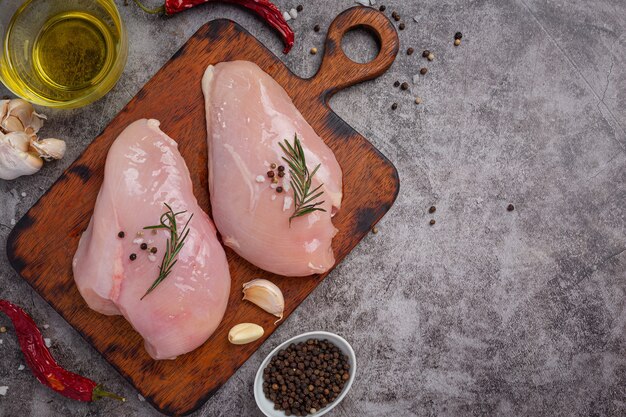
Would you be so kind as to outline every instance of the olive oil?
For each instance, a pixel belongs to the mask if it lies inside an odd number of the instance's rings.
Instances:
[[[64,97],[68,91],[82,90],[98,83],[107,73],[115,59],[115,46],[111,35],[105,24],[91,14],[84,12],[67,12],[53,16],[45,22],[34,41],[32,51],[33,72],[50,91],[58,91],[60,96]]]

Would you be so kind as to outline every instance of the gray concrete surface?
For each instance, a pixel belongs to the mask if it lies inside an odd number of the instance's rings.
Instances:
[[[344,335],[356,349],[360,368],[352,391],[332,416],[626,416],[626,2],[619,0],[392,1],[386,2],[388,13],[397,9],[408,26],[400,35],[403,51],[410,46],[419,51],[410,58],[402,52],[389,72],[376,80],[338,93],[331,106],[396,164],[401,178],[401,192],[394,207],[379,225],[379,234],[369,236],[195,416],[259,416],[252,395],[253,376],[263,357],[278,343],[305,330],[323,329]],[[335,15],[354,4],[347,0],[310,1],[293,25],[297,34],[294,52],[282,57],[280,41],[263,23],[237,7],[217,5],[204,6],[165,20],[146,15],[133,6],[117,1],[130,32],[130,59],[120,83],[105,98],[87,108],[71,111],[44,111],[50,117],[44,132],[68,140],[68,156],[32,177],[0,183],[0,296],[23,304],[39,322],[51,325],[44,334],[53,340],[52,349],[65,366],[90,376],[130,399],[125,405],[107,401],[89,405],[74,403],[50,392],[17,366],[23,362],[13,334],[0,335],[0,385],[9,386],[6,396],[0,396],[0,416],[159,416],[134,390],[9,267],[4,250],[12,219],[20,218],[94,137],[203,22],[219,17],[231,18],[249,29],[300,75],[313,75],[322,57],[307,54],[312,45],[321,48],[323,35],[311,29],[317,23],[325,30]],[[418,53],[426,47],[437,54],[426,75],[406,93],[392,87],[394,80],[406,81],[426,63]],[[356,33],[345,42],[357,57],[371,56],[373,43]],[[451,38],[458,29],[464,33],[463,45],[454,49]],[[282,9],[296,6],[297,1],[277,0]],[[433,203],[438,209],[433,216],[426,211]],[[393,101],[400,103],[397,111],[389,110]],[[508,203],[516,205],[513,213],[505,210]],[[424,104],[412,104],[418,94]]]

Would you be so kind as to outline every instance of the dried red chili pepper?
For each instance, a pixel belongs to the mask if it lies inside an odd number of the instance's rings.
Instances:
[[[88,402],[107,397],[125,401],[125,399],[104,390],[100,385],[89,379],[61,368],[52,357],[39,330],[31,317],[21,308],[5,300],[0,300],[0,311],[6,314],[12,321],[20,345],[28,365],[37,379],[43,384],[64,396],[71,399]]]
[[[294,33],[284,18],[281,12],[273,3],[268,0],[165,0],[164,5],[154,9],[147,9],[139,0],[135,0],[138,6],[147,13],[172,15],[200,4],[211,2],[233,3],[247,8],[257,14],[262,18],[280,34],[285,45],[284,54],[288,53],[291,49],[294,43]]]

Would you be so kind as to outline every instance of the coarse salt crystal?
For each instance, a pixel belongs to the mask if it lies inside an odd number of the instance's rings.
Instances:
[[[277,183],[273,183],[269,186],[273,189],[275,189],[279,186],[278,185]]]
[[[414,16],[413,19],[416,23],[419,23],[418,16]]]
[[[21,371],[25,369],[25,366],[21,364],[20,364],[18,368],[18,371]]]
[[[276,195],[274,194],[272,194],[271,199],[273,202],[276,198]]]
[[[44,338],[44,341],[47,348],[48,346],[48,349],[51,345],[51,340],[48,338]]]
[[[287,21],[291,20],[291,16],[290,16],[289,12],[285,11],[284,13],[283,11],[283,19],[284,17],[285,21]]]
[[[140,394],[136,395],[138,396],[139,401],[144,402],[145,402],[145,398]]]
[[[22,197],[26,197],[27,196],[26,192],[22,192],[21,195]]]
[[[296,19],[298,15],[297,9],[293,8],[289,11],[289,15],[294,19]]]
[[[11,219],[11,225],[15,225],[16,224],[16,220],[15,219]]]
[[[284,211],[288,210],[291,207],[293,200],[291,197],[286,196],[284,199],[283,210]]]
[[[418,84],[420,75],[419,74],[415,74],[415,76],[414,74],[412,80],[414,84]]]
[[[0,386],[0,395],[4,396],[6,395],[8,390],[8,386]]]
[[[258,175],[256,178],[256,182],[261,183],[263,183],[265,181],[265,177],[262,175]]]
[[[144,242],[144,239],[142,238],[135,238],[133,241],[134,244],[140,244]]]
[[[370,5],[372,5],[372,6],[376,4],[376,1],[374,0],[370,0]]]
[[[156,256],[152,254],[148,255],[148,257],[149,261],[154,262],[156,261]]]
[[[370,4],[369,0],[357,0],[354,2],[363,6],[369,6]]]
[[[3,339],[0,339],[0,344],[3,344]]]
[[[44,324],[42,327],[45,329],[48,329],[50,326],[48,324]]]

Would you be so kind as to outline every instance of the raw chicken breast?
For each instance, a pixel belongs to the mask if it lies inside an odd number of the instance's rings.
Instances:
[[[199,206],[193,192],[189,172],[175,142],[159,129],[159,121],[142,119],[131,124],[120,134],[111,147],[106,160],[104,181],[97,198],[92,218],[81,238],[73,262],[74,277],[80,293],[91,308],[101,313],[109,315],[122,314],[144,338],[146,350],[155,359],[169,359],[193,350],[205,342],[218,326],[225,312],[230,288],[230,275],[224,251],[217,239],[215,227]],[[176,217],[179,232],[192,213],[188,236],[171,272],[155,289],[142,300],[141,298],[159,275],[159,267],[164,256],[169,230],[143,230],[144,227],[159,224],[161,215],[168,210],[163,203],[169,204],[175,212],[186,211]],[[157,247],[157,254],[150,254],[150,247]],[[141,242],[148,245],[147,251],[140,248]],[[136,254],[136,260],[130,260],[130,254]],[[126,235],[122,238],[118,236],[120,230]]]
[[[342,196],[342,172],[334,154],[305,120],[282,87],[255,64],[246,61],[221,62],[206,69],[202,82],[206,105],[209,159],[209,184],[213,218],[225,244],[251,263],[265,270],[285,276],[304,276],[324,272],[333,266],[335,261],[331,245],[336,230],[330,219],[340,207]],[[318,201],[325,200],[321,206],[326,212],[317,211],[294,219],[290,226],[289,219],[294,212],[293,193],[289,185],[288,165],[281,159],[285,155],[278,143],[286,139],[293,145],[296,133],[304,149],[309,171],[322,164],[313,178],[313,188],[322,183],[324,193]],[[275,185],[267,175],[272,163],[285,166],[286,175]],[[276,186],[283,186],[283,193],[277,193]]]

